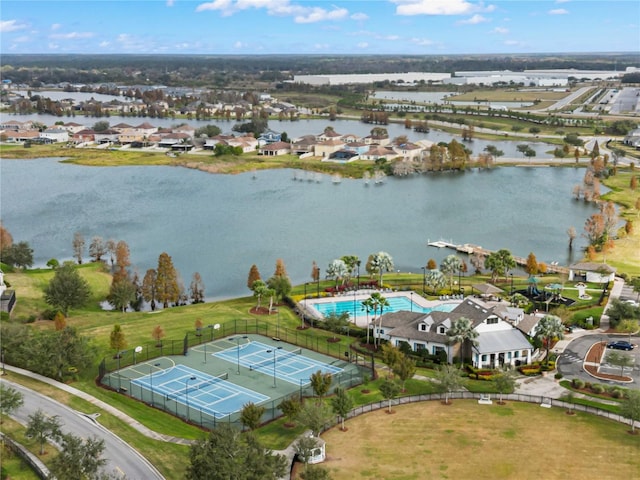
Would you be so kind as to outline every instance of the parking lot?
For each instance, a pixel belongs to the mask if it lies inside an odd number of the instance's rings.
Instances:
[[[616,384],[617,382],[596,379],[583,370],[583,361],[589,348],[595,343],[602,341],[610,342],[620,340],[629,340],[629,336],[619,335],[597,334],[589,334],[578,337],[571,341],[559,358],[557,363],[558,369],[564,376],[570,379],[575,378],[579,378],[585,381],[607,384]],[[634,382],[631,384],[623,384],[632,388],[640,388],[640,338],[631,336],[631,343],[635,345],[634,349],[630,351],[607,349],[607,351],[614,351],[627,354],[633,359],[633,367],[625,367],[624,371],[624,375],[633,377]],[[609,365],[605,362],[600,365],[600,372],[611,374],[620,375],[622,369],[618,366]]]

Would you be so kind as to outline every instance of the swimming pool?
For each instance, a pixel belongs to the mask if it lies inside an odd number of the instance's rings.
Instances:
[[[366,298],[356,298],[332,301],[321,301],[307,300],[306,304],[317,311],[323,317],[333,314],[340,315],[346,312],[353,320],[355,312],[355,317],[361,317],[367,315],[362,303]],[[385,297],[390,305],[384,308],[383,313],[402,311],[409,311],[425,313],[436,311],[450,312],[459,304],[455,303],[447,303],[426,307],[420,305],[412,300],[409,295],[401,295]]]

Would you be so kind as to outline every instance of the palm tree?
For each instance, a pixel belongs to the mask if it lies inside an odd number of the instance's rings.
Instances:
[[[455,343],[460,343],[460,365],[462,368],[464,357],[464,349],[465,343],[469,342],[473,345],[478,345],[477,338],[479,334],[475,329],[471,320],[465,317],[460,317],[454,321],[447,333],[450,342]]]
[[[362,301],[362,308],[366,311],[366,315],[367,323],[366,321],[367,335],[367,342],[366,340],[367,346],[369,343],[369,334],[370,330],[369,321],[369,315],[374,309],[373,300],[370,298],[367,299]]]
[[[559,317],[552,315],[545,315],[537,324],[535,332],[535,338],[543,343],[546,348],[546,353],[545,362],[548,367],[549,360],[549,352],[551,344],[554,338],[561,339],[564,337],[564,326],[561,319]]]
[[[458,272],[462,270],[462,262],[456,255],[452,254],[444,258],[440,265],[440,269],[443,274],[448,274],[449,278],[450,290],[453,291],[452,287],[453,279],[453,275]]]
[[[380,341],[381,318],[385,307],[389,307],[390,305],[387,299],[378,292],[374,292],[369,299],[373,308],[374,314],[374,321],[379,308],[380,314],[378,318],[379,325],[378,326],[378,331],[376,336],[376,340],[375,344],[377,349],[379,347]]]

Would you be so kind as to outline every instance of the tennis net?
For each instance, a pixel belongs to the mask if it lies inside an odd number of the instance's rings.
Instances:
[[[285,352],[279,355],[276,354],[275,360],[276,362],[284,360],[288,358],[302,354],[302,349],[300,348],[292,351],[282,351]],[[272,358],[263,361],[257,364],[251,365],[251,369],[256,370],[266,366],[274,366],[274,359]]]
[[[195,384],[187,386],[183,389],[177,390],[166,395],[166,400],[176,399],[179,397],[200,389],[204,388],[218,382],[228,379],[228,373],[227,372]]]

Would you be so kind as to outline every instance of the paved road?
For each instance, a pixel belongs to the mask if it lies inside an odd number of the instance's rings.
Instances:
[[[164,478],[151,464],[134,449],[124,441],[89,417],[74,410],[60,403],[23,386],[3,379],[2,381],[6,386],[11,387],[22,393],[24,397],[24,405],[16,412],[12,416],[15,420],[24,425],[28,424],[28,416],[39,409],[50,415],[58,415],[63,427],[63,431],[84,438],[95,437],[105,440],[105,450],[103,456],[107,461],[105,471],[125,475],[128,480],[163,480]]]
[[[629,338],[626,336],[598,333],[582,336],[575,339],[565,348],[558,361],[558,370],[566,377],[572,378],[576,377],[586,381],[607,384],[617,384],[617,382],[596,379],[584,371],[583,366],[583,361],[589,348],[595,343],[602,341],[607,341],[625,339]],[[633,385],[625,384],[621,385],[632,388],[640,383],[640,348],[636,347],[633,351],[627,353],[634,358],[634,365],[632,369],[628,368],[625,369],[625,375],[630,375],[634,380]],[[600,371],[604,373],[620,374],[620,368],[608,365],[606,363],[601,366]],[[632,337],[632,343],[636,344],[640,343],[638,337]]]

